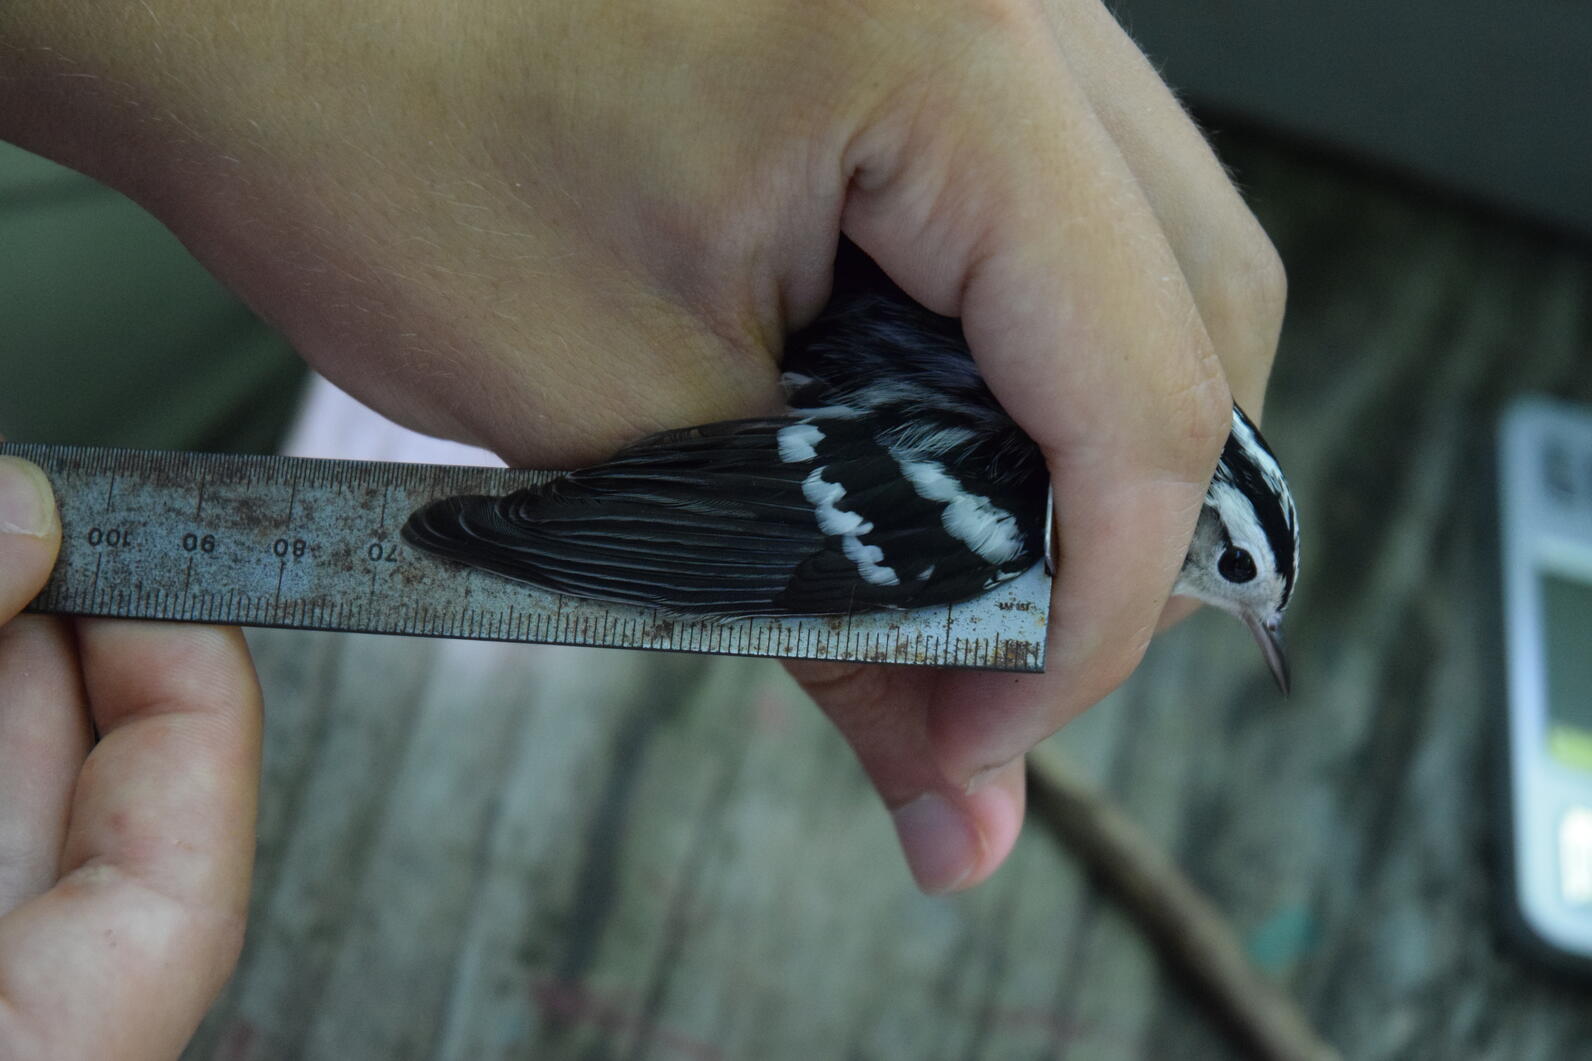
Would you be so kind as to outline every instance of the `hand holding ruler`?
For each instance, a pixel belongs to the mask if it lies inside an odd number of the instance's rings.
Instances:
[[[435,465],[107,449],[0,442],[0,451],[40,464],[55,488],[63,530],[62,552],[49,582],[29,608],[35,612],[357,632],[1018,671],[1042,671],[1051,579],[1038,567],[976,599],[947,607],[812,618],[686,619],[651,609],[554,594],[416,552],[398,534],[409,513],[436,498],[463,493],[504,494],[557,477],[555,472]]]

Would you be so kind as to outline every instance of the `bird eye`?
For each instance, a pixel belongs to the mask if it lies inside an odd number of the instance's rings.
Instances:
[[[1257,573],[1256,563],[1248,551],[1235,547],[1227,547],[1220,556],[1217,566],[1219,574],[1228,581],[1234,583],[1245,583],[1253,579]]]

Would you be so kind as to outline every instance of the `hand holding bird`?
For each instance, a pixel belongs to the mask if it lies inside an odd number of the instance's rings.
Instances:
[[[599,462],[623,443],[664,428],[781,415],[784,340],[820,318],[839,235],[850,236],[919,306],[958,321],[988,392],[1043,456],[1054,486],[1060,554],[1046,675],[1029,678],[808,664],[791,668],[847,737],[895,818],[915,875],[931,891],[983,880],[1008,853],[1022,817],[1022,753],[1115,687],[1137,665],[1177,580],[1233,420],[1232,401],[1258,415],[1280,325],[1284,281],[1275,254],[1214,155],[1142,55],[1096,0],[838,4],[617,1],[593,5],[485,3],[382,9],[296,2],[249,6],[146,0],[110,33],[96,4],[23,2],[2,8],[0,34],[12,58],[0,134],[137,196],[326,375],[368,404],[414,427],[489,446],[514,465],[575,468]],[[883,588],[882,545],[852,534]]]

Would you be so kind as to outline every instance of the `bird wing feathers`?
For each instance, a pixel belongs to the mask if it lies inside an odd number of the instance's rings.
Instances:
[[[601,464],[505,497],[462,496],[441,500],[416,512],[403,530],[408,541],[424,550],[553,591],[662,608],[685,615],[833,614],[884,607],[909,607],[966,598],[991,584],[993,568],[944,527],[945,502],[926,497],[902,473],[901,461],[859,420],[786,417],[735,421],[660,433],[636,442]]]

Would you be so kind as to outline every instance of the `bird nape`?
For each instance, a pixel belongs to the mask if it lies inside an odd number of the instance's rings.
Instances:
[[[783,379],[789,409],[782,416],[730,421],[662,432],[630,444],[608,460],[504,497],[452,496],[420,508],[405,524],[403,536],[422,551],[554,592],[700,617],[807,616],[945,605],[968,599],[1020,574],[1044,557],[1048,476],[1042,453],[996,402],[976,368],[958,322],[918,306],[849,243],[837,259],[835,292],[820,317],[788,339]],[[1198,598],[1240,618],[1253,632],[1280,687],[1287,692],[1288,675],[1278,630],[1295,582],[1299,535],[1294,505],[1276,459],[1251,421],[1235,405],[1232,426],[1174,592]]]

